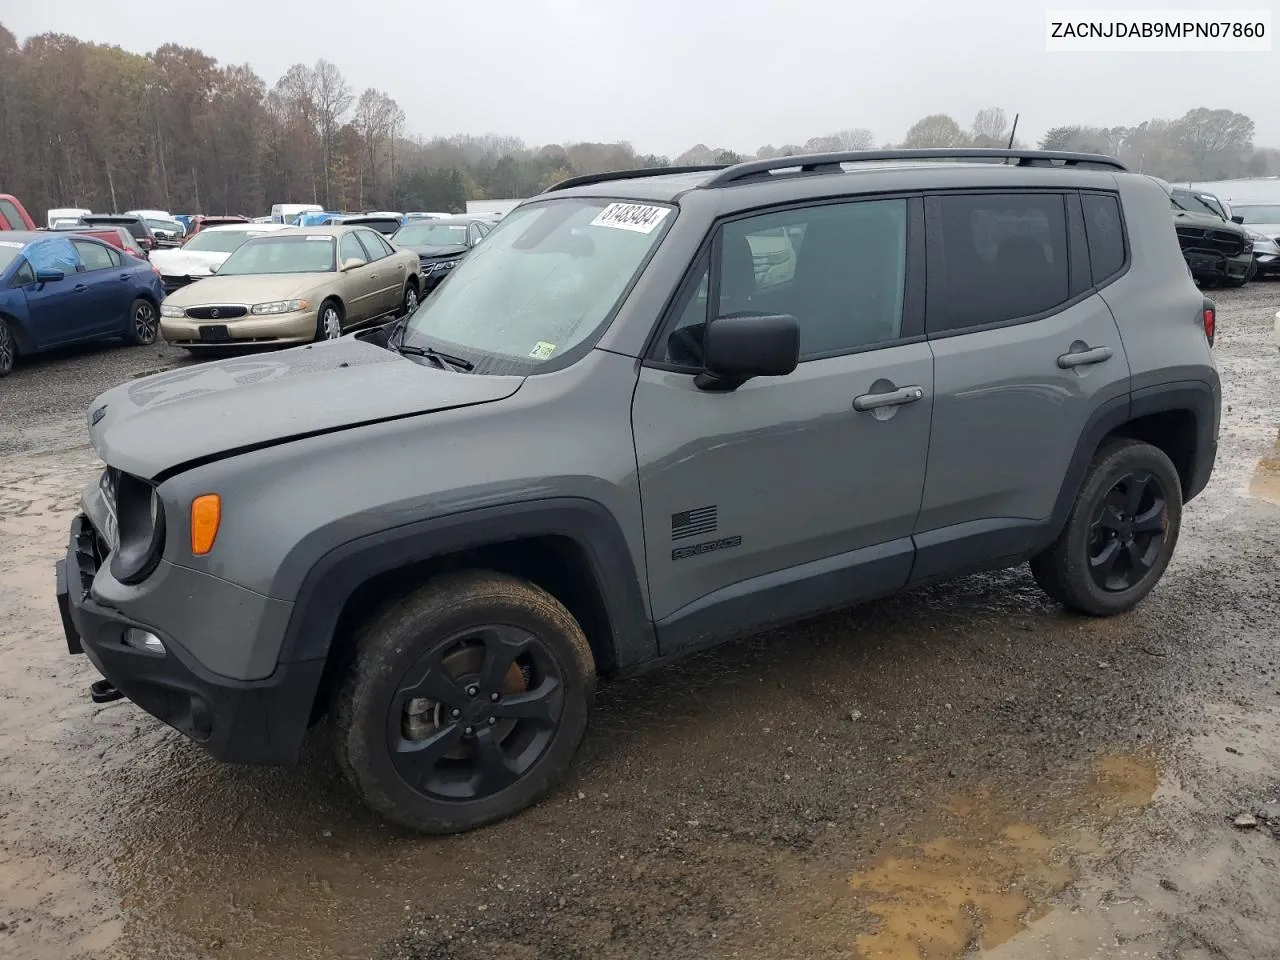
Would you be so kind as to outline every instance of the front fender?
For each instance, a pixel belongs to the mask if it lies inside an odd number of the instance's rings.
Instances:
[[[588,559],[598,593],[603,598],[611,629],[614,665],[621,669],[657,656],[656,634],[646,612],[636,571],[621,526],[604,506],[586,498],[569,497],[534,500],[474,509],[368,533],[327,548],[319,556],[305,541],[290,551],[280,569],[284,577],[305,569],[280,654],[281,663],[328,657],[339,615],[356,589],[376,576],[461,550],[489,546],[541,536],[561,536],[576,542]]]

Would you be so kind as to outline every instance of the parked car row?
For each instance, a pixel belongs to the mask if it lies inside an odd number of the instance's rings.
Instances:
[[[1232,204],[1212,193],[1192,186],[1182,187],[1165,184],[1169,192],[1175,228],[1184,257],[1193,276],[1202,286],[1240,287],[1256,277],[1272,277],[1280,275],[1280,204],[1263,202]]]

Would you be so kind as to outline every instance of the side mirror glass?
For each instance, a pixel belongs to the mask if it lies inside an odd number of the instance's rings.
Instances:
[[[366,265],[366,261],[356,257],[352,257],[344,260],[341,268],[343,272],[349,271]]]
[[[45,269],[36,271],[36,281],[39,283],[57,282],[65,279],[65,274],[61,271],[49,269]]]
[[[799,326],[795,317],[788,315],[767,315],[763,316],[724,316],[711,321],[704,329],[702,351],[704,370],[694,380],[698,389],[719,391],[735,389],[749,379],[761,376],[783,376],[792,373],[798,364],[799,346]]]
[[[1244,215],[1234,215],[1230,218],[1232,222],[1238,224],[1244,224]]]

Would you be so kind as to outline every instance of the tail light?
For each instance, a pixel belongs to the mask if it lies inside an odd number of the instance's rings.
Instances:
[[[1216,306],[1213,301],[1206,298],[1203,303],[1202,310],[1202,319],[1204,331],[1208,343],[1211,347],[1214,345],[1216,329]]]

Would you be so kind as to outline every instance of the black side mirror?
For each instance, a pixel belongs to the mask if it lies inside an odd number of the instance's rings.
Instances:
[[[45,283],[61,281],[65,279],[65,275],[62,271],[47,269],[36,271],[36,281],[39,283]]]
[[[1233,215],[1231,218],[1231,222],[1238,224],[1244,224],[1244,215]]]
[[[721,316],[707,324],[703,337],[702,351],[704,371],[696,376],[694,383],[697,388],[710,391],[726,391],[735,389],[749,379],[760,376],[784,376],[794,371],[798,363],[799,345],[799,326],[795,317],[788,315],[748,316]]]

